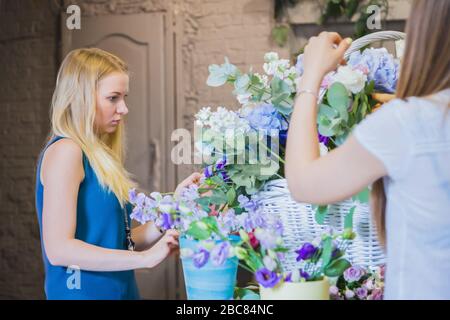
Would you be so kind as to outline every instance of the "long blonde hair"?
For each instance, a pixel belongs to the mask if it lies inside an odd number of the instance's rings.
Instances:
[[[114,72],[128,74],[128,68],[124,61],[112,54],[97,48],[84,48],[71,51],[64,59],[58,72],[55,90],[53,94],[51,109],[51,137],[56,135],[69,138],[79,145],[96,174],[99,181],[102,186],[115,194],[122,208],[128,200],[128,190],[136,185],[124,167],[124,152],[125,139],[123,122],[120,122],[115,133],[99,135],[94,128],[94,123],[96,112],[96,98],[98,82],[106,76]]]
[[[405,54],[402,61],[400,78],[397,86],[396,97],[403,99],[411,96],[424,97],[440,91],[450,87],[450,38],[447,31],[450,18],[450,1],[446,0],[415,0],[406,25],[406,31],[407,37],[406,41]],[[380,242],[384,245],[385,241],[385,221],[386,199],[383,182],[380,178],[373,185],[371,197],[372,212],[378,229]]]

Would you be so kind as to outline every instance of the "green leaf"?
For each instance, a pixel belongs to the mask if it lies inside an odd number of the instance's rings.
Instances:
[[[350,100],[348,91],[343,84],[339,83],[340,82],[335,82],[330,88],[327,92],[327,100],[330,106],[338,112],[339,116],[332,120],[332,122],[339,123],[348,121],[348,107]]]
[[[332,238],[331,237],[327,237],[324,241],[323,239],[323,249],[321,257],[322,259],[322,269],[326,268],[330,262],[331,260],[333,248],[332,242]]]
[[[201,206],[204,211],[210,212],[209,205],[210,205],[210,201],[209,197],[202,197],[195,200],[197,204],[198,203]]]
[[[271,85],[271,93],[272,97],[271,101],[274,106],[279,112],[283,114],[288,115],[292,112],[293,101],[291,97],[291,89],[289,85],[278,77],[274,77],[271,82],[270,87]]]
[[[200,226],[199,222],[198,221],[196,222],[192,222],[189,227],[187,231],[187,234],[193,237],[198,240],[205,240],[209,238],[211,234],[211,230],[210,232],[209,228],[205,229],[201,227]]]
[[[275,26],[272,30],[272,37],[275,42],[280,47],[284,47],[286,44],[288,39],[289,27],[286,25],[278,25],[280,26]]]
[[[341,119],[337,118],[330,119],[323,115],[319,115],[317,121],[319,133],[324,136],[330,137],[339,134],[340,130],[340,125],[343,121]]]
[[[318,114],[327,118],[330,119],[337,117],[339,115],[337,111],[338,110],[336,110],[332,108],[328,105],[322,103],[319,107],[319,111]]]
[[[228,205],[230,205],[231,206],[234,202],[236,198],[236,190],[235,192],[234,188],[230,188],[227,192]]]
[[[325,218],[328,213],[328,205],[324,205],[326,206],[318,206],[316,210],[315,216],[315,220],[318,224],[323,225],[324,223]]]
[[[347,131],[343,132],[338,136],[334,139],[334,141],[336,145],[337,146],[341,146],[347,139],[348,135],[350,132],[351,131]]]
[[[355,114],[354,113],[357,111],[359,103],[360,97],[360,93],[356,94],[352,105],[351,112],[351,113]]]
[[[342,109],[346,110],[349,102],[349,93],[345,86],[341,83],[340,82],[336,82],[332,84],[332,86],[328,89],[327,94],[327,100],[328,102],[331,106],[339,111]]]
[[[248,257],[245,261],[252,270],[257,270],[263,267],[264,267],[264,265],[260,256],[253,250],[248,250]]]
[[[353,229],[353,217],[356,207],[357,206],[353,206],[349,211],[345,217],[344,220],[344,229]]]
[[[365,93],[366,95],[370,95],[373,91],[375,86],[375,84],[374,80],[371,80],[367,86],[366,84]]]
[[[250,84],[250,78],[247,74],[243,74],[243,75],[238,76],[234,84],[235,88],[234,92],[233,92],[235,95],[242,94],[246,93]]]
[[[210,197],[210,201],[212,204],[219,205],[226,204],[228,201],[227,195],[221,190],[219,190],[215,189],[214,191],[213,189],[213,193]]]
[[[338,277],[342,275],[346,269],[348,269],[351,265],[351,264],[348,260],[344,259],[340,259],[334,261],[327,266],[324,271],[325,275],[329,277]]]
[[[369,188],[366,187],[361,191],[359,193],[352,197],[353,200],[356,200],[362,203],[367,203],[369,202],[369,198],[370,194]]]

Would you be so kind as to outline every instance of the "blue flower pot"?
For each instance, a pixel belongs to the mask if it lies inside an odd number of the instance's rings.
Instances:
[[[181,258],[185,282],[186,291],[188,300],[229,300],[233,298],[234,288],[236,283],[238,264],[238,260],[235,256],[227,259],[222,266],[216,266],[212,264],[210,260],[201,268],[197,268],[193,263],[192,258]],[[180,248],[188,248],[194,251],[197,251],[198,240],[189,240],[185,238],[180,238]],[[238,236],[232,236],[231,241],[239,240]]]

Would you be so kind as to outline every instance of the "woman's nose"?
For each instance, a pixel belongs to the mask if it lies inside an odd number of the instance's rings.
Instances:
[[[122,100],[120,104],[118,105],[117,109],[117,113],[124,115],[126,115],[128,112],[129,111],[125,102],[125,101]]]

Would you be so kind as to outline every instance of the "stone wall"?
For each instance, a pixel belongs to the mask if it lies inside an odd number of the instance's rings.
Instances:
[[[0,298],[44,298],[43,285],[43,273],[39,235],[34,202],[35,165],[38,154],[48,132],[48,111],[56,74],[57,56],[58,21],[56,11],[49,5],[49,1],[31,0],[12,1],[0,0],[0,7],[0,106],[2,113],[0,117],[0,148],[1,152],[0,179],[0,220]]]

